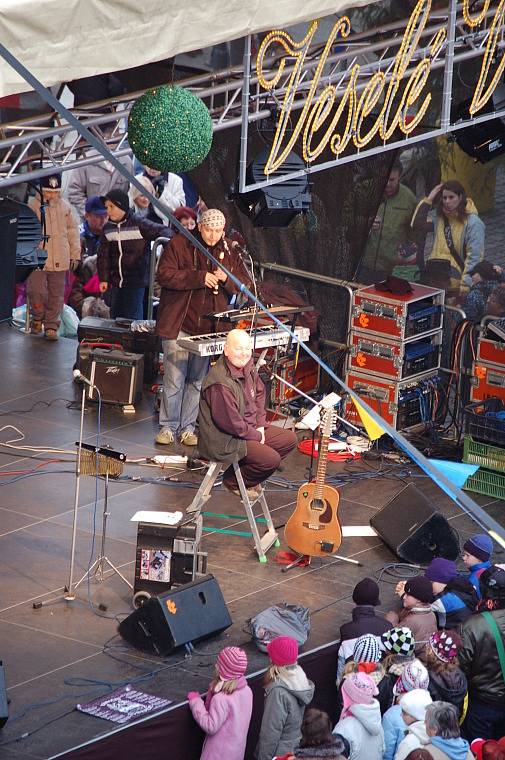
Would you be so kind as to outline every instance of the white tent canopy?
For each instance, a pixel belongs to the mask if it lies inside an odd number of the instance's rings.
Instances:
[[[41,0],[0,0],[0,38],[4,46],[30,70],[46,86],[87,76],[135,67],[251,34],[341,12],[350,7],[368,5],[372,0],[249,0],[193,0],[187,4],[178,0]],[[0,97],[29,90],[25,82],[4,60],[0,58]]]

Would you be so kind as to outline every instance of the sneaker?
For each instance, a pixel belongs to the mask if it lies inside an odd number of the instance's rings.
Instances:
[[[44,336],[46,340],[52,341],[56,341],[59,339],[58,336],[57,331],[53,329],[46,329],[45,332]]]
[[[167,427],[162,427],[155,439],[155,442],[159,444],[166,445],[172,444],[175,440],[173,432]]]
[[[193,432],[189,431],[184,431],[181,435],[180,439],[182,444],[189,446],[196,446],[198,443],[198,439],[197,435]]]
[[[31,333],[34,334],[40,334],[42,331],[43,326],[41,321],[39,321],[33,320],[31,324]]]

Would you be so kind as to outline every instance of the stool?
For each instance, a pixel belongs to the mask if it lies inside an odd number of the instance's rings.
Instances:
[[[279,546],[278,534],[274,527],[263,489],[260,485],[260,493],[252,502],[247,492],[238,463],[233,461],[233,468],[253,538],[256,552],[261,563],[265,563],[267,559],[266,552],[273,546]],[[210,460],[207,472],[193,500],[186,510],[187,514],[194,514],[195,518],[199,516],[203,506],[211,497],[211,491],[217,478],[227,466],[223,463]],[[261,506],[264,520],[268,530],[264,535],[260,536],[252,507],[258,502]]]

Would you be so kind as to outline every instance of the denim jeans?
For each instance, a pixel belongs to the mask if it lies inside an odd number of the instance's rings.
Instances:
[[[112,319],[119,317],[135,320],[142,320],[144,315],[143,308],[144,296],[145,288],[125,288],[111,287],[111,301],[110,310]]]
[[[186,431],[193,432],[198,414],[199,401],[202,382],[209,369],[209,358],[200,356],[189,352],[179,346],[176,339],[167,339],[162,341],[164,366],[163,385],[163,391],[159,416],[159,423],[161,427],[167,427],[175,434],[181,434]],[[184,337],[186,333],[180,332],[178,337]]]

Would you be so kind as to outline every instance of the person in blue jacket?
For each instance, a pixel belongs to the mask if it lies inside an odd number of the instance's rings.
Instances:
[[[481,574],[492,565],[491,557],[493,552],[493,544],[491,538],[486,534],[475,534],[464,543],[462,559],[465,565],[469,571],[469,575],[465,575],[475,588],[478,598],[481,599],[481,593],[479,579]]]
[[[464,622],[476,609],[478,601],[476,592],[470,581],[458,574],[455,562],[441,557],[435,557],[425,570],[425,576],[431,581],[435,600],[431,605],[431,609],[436,614],[439,628],[446,629],[456,629],[460,623]]]

